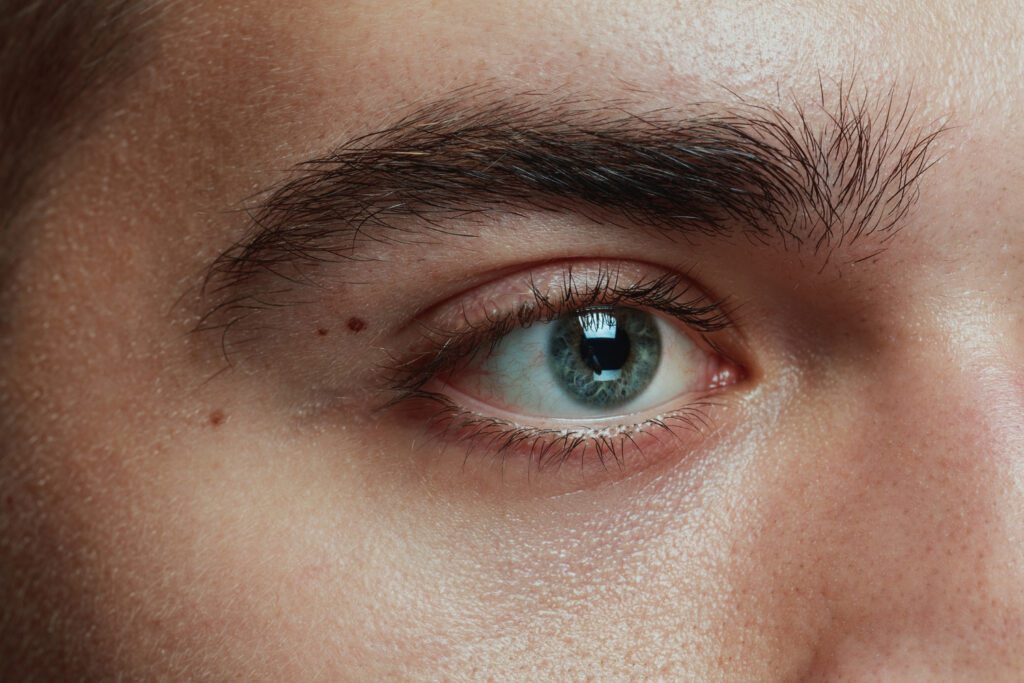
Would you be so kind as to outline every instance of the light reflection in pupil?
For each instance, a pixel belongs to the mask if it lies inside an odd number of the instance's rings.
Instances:
[[[607,312],[593,312],[578,316],[581,328],[580,353],[583,362],[594,371],[593,381],[613,381],[619,379],[623,367],[629,359],[631,347],[629,336],[618,324],[615,316]]]

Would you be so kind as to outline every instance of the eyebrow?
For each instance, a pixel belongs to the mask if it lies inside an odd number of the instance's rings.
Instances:
[[[603,102],[535,94],[493,97],[469,89],[429,104],[385,128],[354,139],[297,167],[293,179],[263,194],[266,198],[250,211],[249,233],[214,261],[206,280],[228,288],[266,271],[289,278],[306,266],[357,258],[363,242],[403,242],[423,233],[464,234],[464,223],[495,212],[570,211],[592,219],[650,228],[666,233],[722,237],[743,234],[759,245],[806,249],[820,255],[871,237],[881,244],[899,229],[919,194],[919,178],[934,162],[930,152],[942,126],[917,127],[909,94],[899,96],[895,87],[880,97],[854,96],[852,86],[840,84],[834,96],[822,85],[819,100],[805,107],[794,101],[785,107],[750,103],[738,98],[729,105],[697,104],[683,110],[636,111],[625,102]]]

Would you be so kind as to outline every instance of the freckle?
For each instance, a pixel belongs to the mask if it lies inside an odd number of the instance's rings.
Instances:
[[[216,427],[221,425],[225,420],[226,416],[222,410],[218,409],[212,412],[209,417],[209,421],[212,426]]]
[[[320,327],[322,328],[317,328],[316,333],[319,336],[325,336],[328,334],[329,330],[326,328]]]
[[[350,330],[357,333],[365,329],[366,327],[366,322],[360,318],[356,317],[352,317],[347,321],[347,325]]]

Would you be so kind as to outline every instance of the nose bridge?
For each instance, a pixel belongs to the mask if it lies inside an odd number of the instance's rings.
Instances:
[[[822,582],[828,585],[833,623],[822,640],[814,669],[818,673],[864,674],[869,663],[882,678],[933,666],[935,670],[1012,670],[1015,643],[1021,643],[1024,608],[1024,446],[1024,374],[1012,361],[1019,354],[1005,347],[1012,336],[956,324],[947,335],[938,330],[920,345],[896,344],[886,350],[868,385],[859,449],[848,454],[854,473],[852,490],[835,509],[832,557]]]

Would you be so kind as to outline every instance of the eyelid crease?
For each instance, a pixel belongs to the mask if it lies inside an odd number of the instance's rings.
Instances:
[[[694,326],[714,328],[725,323],[725,300],[716,300],[695,284],[691,268],[667,268],[661,265],[630,259],[613,259],[606,257],[572,257],[503,269],[496,277],[477,284],[423,310],[410,325],[430,320],[433,327],[455,326],[470,327],[478,317],[481,323],[488,323],[488,311],[510,307],[527,293],[533,296],[531,303],[550,310],[554,301],[564,310],[569,302],[578,308],[602,305],[614,305],[616,294],[644,295],[659,310],[671,313],[672,304],[683,301],[687,294],[693,293],[688,311],[698,308],[697,303],[703,301],[707,318],[700,321],[693,319]],[[446,308],[456,310],[454,317],[438,314]],[[462,306],[454,307],[452,301],[462,301]]]

